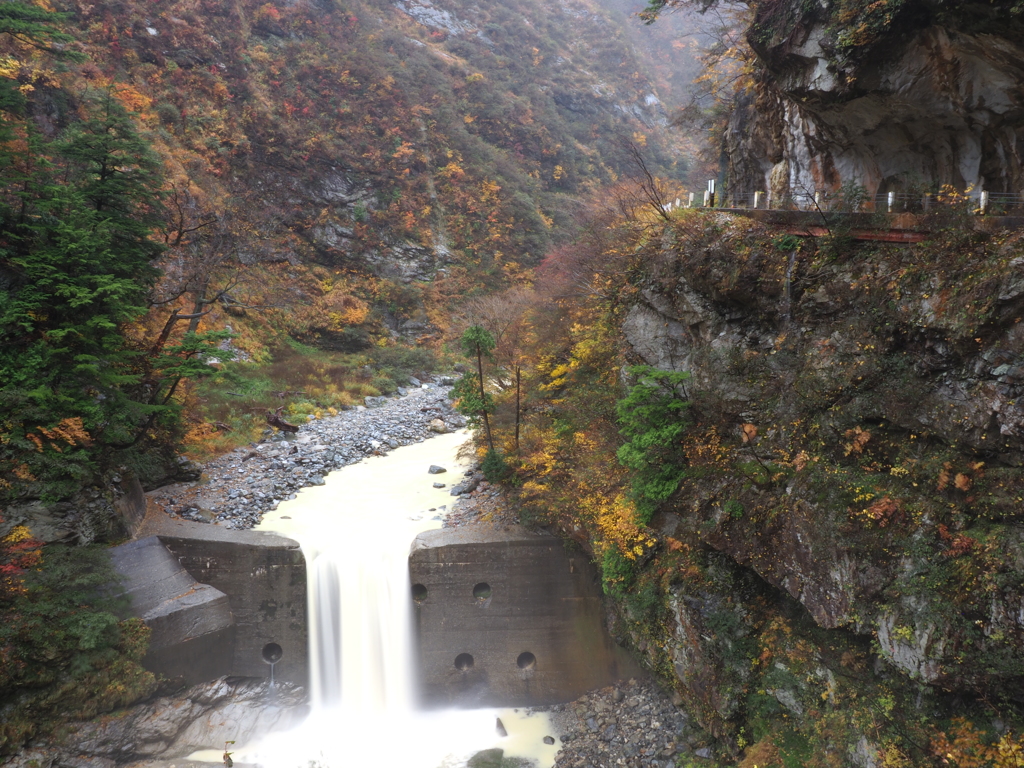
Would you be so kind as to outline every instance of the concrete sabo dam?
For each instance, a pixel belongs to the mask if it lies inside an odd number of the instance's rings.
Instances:
[[[412,543],[409,561],[409,584],[413,614],[415,671],[424,706],[529,706],[568,701],[587,691],[630,675],[634,668],[626,654],[613,644],[603,626],[600,591],[595,571],[585,554],[567,552],[560,539],[523,530],[501,531],[484,525],[422,532]],[[309,676],[306,561],[297,541],[263,532],[233,530],[165,518],[147,536],[112,549],[116,568],[124,575],[133,613],[143,619],[153,632],[145,666],[153,672],[191,684],[227,675],[266,678],[306,685]]]

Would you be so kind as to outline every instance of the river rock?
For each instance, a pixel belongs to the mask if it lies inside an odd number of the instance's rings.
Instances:
[[[437,474],[446,473],[447,469],[438,465],[431,465],[428,470],[428,474]]]
[[[447,426],[443,420],[438,418],[431,420],[428,426],[429,431],[440,434],[446,434],[449,430]]]
[[[117,763],[157,756],[164,758],[184,757],[202,746],[234,740],[240,744],[268,731],[293,726],[306,712],[300,705],[305,694],[299,687],[280,683],[272,690],[267,681],[221,679],[193,687],[179,698],[160,698],[116,715],[81,723],[71,723],[63,740],[45,751],[47,758],[36,765],[77,765],[101,768]]]
[[[502,768],[504,750],[499,748],[494,748],[479,752],[472,756],[467,763],[467,768]]]

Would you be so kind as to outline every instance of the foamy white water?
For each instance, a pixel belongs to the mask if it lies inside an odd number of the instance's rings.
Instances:
[[[469,436],[463,431],[395,450],[386,456],[369,458],[328,475],[325,485],[306,489],[265,516],[257,530],[274,531],[300,542],[307,561],[310,672],[312,714],[300,727],[265,737],[256,744],[231,746],[234,762],[256,763],[267,768],[458,768],[475,752],[497,746],[508,755],[536,759],[540,768],[551,768],[558,746],[543,744],[543,736],[554,735],[546,715],[518,710],[416,712],[412,638],[412,603],[408,573],[408,553],[416,534],[441,526],[442,507],[454,502],[447,489],[433,489],[433,482],[458,483],[466,467],[456,455]],[[191,755],[192,759],[221,763],[222,750],[208,750]],[[500,717],[509,735],[498,738],[495,718]],[[446,467],[446,474],[427,474],[431,463]]]

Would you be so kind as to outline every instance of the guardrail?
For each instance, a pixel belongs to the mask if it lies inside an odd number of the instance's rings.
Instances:
[[[731,193],[720,198],[715,194],[713,185],[709,184],[709,189],[700,193],[686,192],[665,204],[665,209],[715,207],[719,208],[794,211],[866,213],[899,213],[930,214],[959,207],[974,215],[993,216],[1024,215],[1024,193],[993,193],[983,190],[971,190],[966,192],[918,193],[884,192],[870,197],[866,195],[846,195],[832,191],[819,191],[793,194],[781,199],[772,199],[765,191],[742,194]]]

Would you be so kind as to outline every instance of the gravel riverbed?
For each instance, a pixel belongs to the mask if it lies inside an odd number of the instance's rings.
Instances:
[[[438,384],[430,383],[401,391],[400,396],[389,398],[367,398],[370,407],[361,406],[334,416],[308,421],[294,435],[274,430],[256,444],[235,450],[206,463],[203,468],[203,480],[197,484],[182,483],[161,488],[151,493],[149,497],[172,516],[195,521],[213,523],[236,529],[251,528],[259,523],[263,514],[307,486],[323,485],[326,474],[369,456],[382,455],[401,446],[419,442],[435,434],[452,431],[465,426],[465,419],[452,408],[447,377]],[[495,489],[479,489],[482,478],[474,473],[454,484],[448,479],[454,497],[472,494],[475,501],[499,492]],[[465,511],[461,515],[467,522],[476,516]]]

